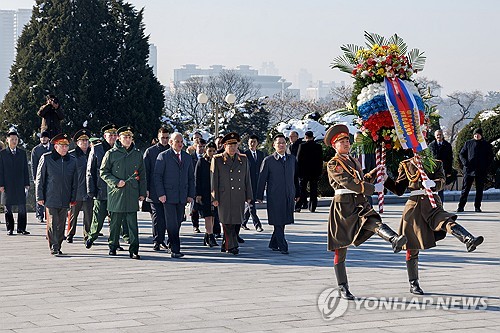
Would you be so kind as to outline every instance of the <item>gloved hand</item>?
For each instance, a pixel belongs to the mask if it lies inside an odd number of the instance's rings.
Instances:
[[[382,183],[377,183],[373,186],[375,186],[375,192],[378,192],[379,193],[384,191],[384,184]]]
[[[424,181],[423,180],[422,185],[427,189],[431,189],[431,188],[436,186],[436,183],[432,180],[429,179]]]

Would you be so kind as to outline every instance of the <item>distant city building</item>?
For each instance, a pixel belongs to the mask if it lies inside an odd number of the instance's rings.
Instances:
[[[243,76],[249,77],[252,81],[255,87],[259,87],[261,96],[267,96],[271,97],[277,95],[285,94],[285,93],[294,95],[298,98],[300,97],[300,93],[299,89],[289,89],[292,83],[287,81],[278,75],[260,75],[257,70],[251,69],[249,65],[239,65],[236,69],[232,69]],[[216,76],[223,70],[225,70],[225,66],[221,65],[213,65],[205,69],[200,68],[194,64],[187,64],[178,69],[174,69],[174,83],[182,83],[193,77],[203,77]]]
[[[152,67],[154,75],[157,76],[157,49],[156,45],[152,44],[149,44],[149,52],[148,65]]]
[[[340,83],[334,81],[327,83],[320,80],[311,84],[306,90],[305,99],[312,101],[317,101],[327,97],[331,92],[335,88],[345,86],[345,81],[341,81]]]
[[[261,67],[260,71],[259,71],[261,75],[273,75],[271,76],[279,75],[279,71],[277,67],[275,66],[274,62],[270,61],[271,62],[263,62]]]
[[[298,87],[300,90],[302,99],[306,99],[306,92],[307,88],[311,87],[313,82],[313,78],[311,73],[309,73],[306,69],[302,68],[299,72],[296,82],[298,82]]]
[[[17,40],[21,34],[24,27],[30,20],[32,9],[19,9],[17,10],[0,10],[0,101],[2,101],[10,86],[10,81],[9,77],[10,73],[10,69],[13,64],[16,54],[16,48]]]

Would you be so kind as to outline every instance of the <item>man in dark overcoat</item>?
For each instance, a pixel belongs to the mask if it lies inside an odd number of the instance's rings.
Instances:
[[[300,198],[297,170],[297,162],[294,156],[286,153],[286,140],[284,134],[277,134],[274,138],[273,146],[276,152],[264,159],[258,180],[258,184],[255,196],[258,202],[262,202],[264,195],[264,189],[266,189],[267,197],[267,201],[268,223],[273,226],[274,230],[268,247],[275,251],[279,251],[283,254],[288,254],[288,245],[285,236],[285,226],[294,223],[294,212],[295,202]]]
[[[307,205],[307,199],[308,195],[307,188],[309,184],[309,195],[310,199],[308,205],[308,211],[315,212],[317,206],[318,186],[319,179],[323,171],[323,157],[321,145],[317,144],[314,139],[314,135],[312,131],[307,131],[305,134],[305,141],[299,146],[297,154],[298,168],[299,179],[301,190],[301,198],[296,205],[296,211],[300,211],[300,209]]]
[[[193,146],[189,147],[185,151],[192,156],[193,160],[193,168],[195,169],[197,162],[202,159],[205,152],[205,147],[207,143],[205,139],[202,138],[199,132],[195,132],[193,136],[197,133],[201,137],[194,138]],[[190,205],[190,212],[191,220],[193,227],[193,233],[200,233],[199,224],[200,214],[198,209],[198,205],[195,203],[195,199]],[[191,148],[193,149],[188,149]]]
[[[483,132],[481,128],[476,128],[473,133],[473,139],[466,142],[460,151],[459,157],[464,168],[463,172],[464,176],[461,194],[459,201],[457,212],[463,212],[466,204],[469,192],[474,181],[475,183],[476,192],[474,205],[475,207],[475,212],[481,212],[481,204],[483,196],[484,187],[490,166],[493,161],[494,156],[492,146],[490,143],[483,138]]]
[[[434,135],[436,139],[429,144],[429,148],[431,151],[434,158],[440,160],[442,163],[446,179],[452,175],[453,167],[453,152],[452,147],[450,143],[444,139],[443,131],[439,129],[435,131]],[[442,203],[444,203],[444,186],[438,193]]]
[[[245,202],[250,203],[253,197],[249,169],[246,155],[238,153],[238,145],[240,141],[240,137],[237,133],[231,132],[225,136],[221,141],[224,146],[224,152],[214,156],[211,162],[211,188],[213,205],[218,208],[218,215],[224,230],[224,237],[221,248],[221,252],[227,252],[236,255],[239,253],[238,246],[238,232],[243,220]]]
[[[72,206],[76,204],[76,197],[78,185],[78,176],[76,159],[72,156],[68,154],[70,139],[68,135],[62,133],[53,137],[51,141],[55,148],[50,152],[42,155],[37,171],[36,184],[36,199],[38,203],[46,207],[47,237],[50,250],[52,255],[62,255],[61,249],[61,245],[64,238],[64,231],[67,217],[68,209]]]
[[[158,155],[153,173],[153,179],[158,199],[164,206],[166,225],[168,237],[171,249],[171,258],[182,258],[184,255],[180,250],[180,229],[184,214],[186,203],[191,203],[195,196],[194,172],[193,161],[192,157],[182,149],[184,144],[182,134],[174,131],[170,136],[169,144],[171,148],[163,152]]]
[[[247,160],[249,165],[250,175],[252,187],[252,192],[254,195],[250,204],[245,204],[244,219],[242,226],[243,229],[248,230],[247,224],[251,215],[255,229],[259,232],[263,231],[262,225],[258,216],[255,203],[255,195],[257,192],[257,184],[262,163],[266,155],[263,151],[257,149],[259,143],[257,135],[250,135],[248,142],[249,149],[243,153],[247,156]]]
[[[73,140],[76,144],[76,148],[68,153],[76,158],[78,177],[78,187],[76,200],[76,204],[70,208],[67,227],[67,235],[66,239],[68,243],[72,243],[75,233],[76,235],[77,221],[80,211],[83,211],[83,234],[84,242],[87,240],[90,229],[92,218],[93,200],[88,194],[86,178],[86,172],[88,159],[90,151],[89,144],[89,138],[90,132],[86,129],[82,129],[74,133]]]
[[[31,154],[31,165],[33,181],[35,184],[36,180],[37,169],[40,159],[42,155],[52,150],[53,146],[50,142],[49,134],[45,131],[40,133],[40,143],[32,149]],[[41,223],[45,223],[44,219],[45,215],[45,207],[40,205],[36,202],[36,216],[37,220]]]
[[[158,131],[158,143],[146,149],[143,157],[146,172],[147,188],[147,194],[146,201],[150,203],[151,207],[152,230],[153,236],[153,250],[156,251],[163,249],[167,250],[167,244],[165,244],[166,223],[165,218],[164,205],[159,200],[154,183],[154,179],[153,175],[154,169],[158,155],[170,148],[169,142],[169,132],[165,127],[161,127]]]
[[[27,221],[26,202],[27,192],[30,186],[28,165],[26,151],[17,147],[19,140],[18,135],[16,131],[10,131],[7,135],[7,147],[0,152],[0,182],[1,202],[5,207],[5,217],[8,235],[12,235],[14,228],[14,219],[12,207],[17,206],[18,210],[17,233],[25,235],[31,234],[26,229]]]
[[[115,255],[119,245],[120,230],[123,224],[127,224],[130,239],[129,246],[129,256],[133,259],[141,259],[138,253],[139,249],[139,243],[137,217],[137,212],[139,209],[139,201],[144,201],[146,194],[146,175],[142,153],[135,146],[133,139],[134,134],[133,129],[129,126],[124,126],[118,129],[119,140],[116,141],[114,147],[105,153],[100,169],[100,176],[107,183],[108,197],[107,209],[110,215],[110,234],[108,242],[109,248],[109,255]]]

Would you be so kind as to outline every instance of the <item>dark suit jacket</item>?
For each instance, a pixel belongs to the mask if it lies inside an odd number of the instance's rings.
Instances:
[[[303,139],[301,138],[299,138],[295,143],[291,144],[290,143],[287,145],[287,149],[286,153],[293,155],[296,157],[298,152],[299,146],[303,143]]]
[[[256,150],[257,158],[257,160],[255,160],[250,150],[246,150],[244,153],[247,157],[248,162],[249,166],[251,180],[252,190],[255,200],[255,195],[257,191],[257,184],[261,167],[263,161],[265,157],[265,153],[259,150]]]
[[[181,158],[182,162],[179,161],[173,149],[171,148],[158,155],[154,169],[153,176],[156,195],[159,197],[166,195],[166,203],[173,204],[185,204],[188,197],[195,198],[194,170],[192,157],[184,151],[181,151]]]
[[[464,168],[464,175],[486,177],[489,167],[493,160],[494,156],[491,144],[483,139],[479,140],[472,139],[466,142],[462,148],[459,155],[461,161]]]
[[[145,167],[146,172],[147,188],[149,195],[146,200],[149,202],[159,203],[158,197],[156,194],[156,190],[154,184],[153,177],[153,173],[157,157],[161,152],[165,151],[170,148],[169,145],[165,146],[158,143],[148,148],[145,152],[143,156]]]
[[[452,171],[453,159],[453,154],[452,147],[450,143],[444,140],[440,146],[436,141],[430,142],[429,147],[434,157],[435,158],[443,162],[443,168],[445,172],[445,175],[451,175]]]
[[[323,169],[323,165],[322,146],[314,141],[315,140],[310,140],[300,144],[297,155],[298,166],[298,170],[299,178],[316,179],[320,177],[322,173]]]

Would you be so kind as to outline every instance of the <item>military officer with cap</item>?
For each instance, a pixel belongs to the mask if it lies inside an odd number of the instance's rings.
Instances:
[[[78,180],[77,163],[75,157],[68,154],[70,138],[67,134],[60,133],[52,138],[51,142],[55,148],[50,152],[42,155],[37,171],[35,186],[36,186],[36,199],[39,205],[44,205],[46,209],[47,235],[50,250],[52,255],[61,255],[61,245],[64,238],[64,231],[69,206],[75,206],[78,184]]]
[[[100,169],[100,176],[106,183],[108,187],[108,203],[107,208],[111,217],[110,222],[109,251],[109,255],[116,255],[116,251],[119,246],[120,231],[122,223],[127,222],[130,240],[129,251],[130,258],[135,259],[140,259],[138,252],[139,248],[139,244],[137,218],[137,212],[139,209],[139,201],[145,200],[146,192],[146,175],[142,153],[135,146],[133,140],[133,129],[129,126],[124,126],[118,129],[119,139],[115,142],[115,146],[105,154]]]
[[[366,195],[371,195],[375,192],[381,192],[384,188],[383,183],[372,184],[364,179],[362,168],[358,160],[349,155],[350,146],[348,126],[336,124],[327,131],[324,140],[325,145],[332,146],[336,151],[336,155],[327,163],[327,169],[329,181],[335,192],[330,208],[328,234],[328,251],[335,251],[334,267],[339,288],[339,293],[342,298],[353,300],[354,296],[349,292],[345,263],[347,248],[352,244],[358,247],[375,233],[385,240],[391,243],[394,253],[400,252],[407,240],[405,236],[399,236],[387,225],[382,223],[380,215],[375,211],[366,199]]]
[[[214,206],[218,208],[219,219],[223,225],[224,235],[221,251],[231,253],[235,255],[239,253],[238,246],[238,231],[243,221],[244,215],[245,202],[251,203],[253,197],[247,155],[238,153],[238,145],[240,141],[240,136],[236,133],[232,132],[223,137],[221,143],[224,147],[224,152],[213,156],[211,163],[211,181],[212,201]]]
[[[94,199],[93,202],[93,209],[91,226],[86,243],[87,248],[91,247],[100,234],[106,217],[108,216],[107,203],[108,196],[107,191],[107,186],[103,179],[100,177],[99,172],[105,153],[113,147],[118,137],[117,130],[117,126],[114,124],[107,124],[102,129],[103,136],[104,140],[93,145],[89,155],[87,165],[86,180],[88,196]],[[125,233],[127,236],[128,232]]]
[[[92,199],[88,194],[86,179],[86,172],[88,159],[90,151],[89,144],[89,138],[90,132],[86,129],[81,129],[74,134],[73,139],[77,147],[68,153],[74,157],[75,157],[77,163],[78,181],[78,185],[76,201],[76,205],[71,207],[68,218],[67,233],[67,242],[72,243],[76,231],[78,214],[82,211],[84,215],[83,220],[83,230],[84,242],[88,238],[92,217]]]

